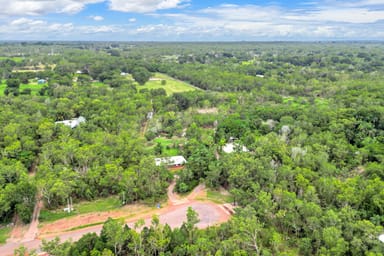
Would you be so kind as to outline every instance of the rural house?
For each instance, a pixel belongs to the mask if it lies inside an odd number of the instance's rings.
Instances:
[[[155,158],[155,162],[156,166],[161,166],[159,165],[165,164],[169,167],[177,167],[182,166],[186,163],[187,163],[186,159],[182,156],[171,156],[173,157]]]
[[[73,128],[74,128],[81,124],[79,123],[83,123],[87,120],[84,117],[80,116],[80,117],[69,120],[59,121],[55,122],[55,124],[62,124],[70,127]]]

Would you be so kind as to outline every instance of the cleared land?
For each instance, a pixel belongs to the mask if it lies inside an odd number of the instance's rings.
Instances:
[[[173,78],[164,74],[160,73],[155,73],[150,81],[149,81],[144,85],[143,86],[139,85],[136,87],[140,90],[141,89],[157,89],[162,88],[166,91],[167,95],[171,95],[174,93],[190,91],[191,91],[197,90],[198,89],[187,83]],[[162,85],[162,80],[166,80],[165,85]]]
[[[152,141],[156,144],[154,146],[158,143],[160,143],[162,145],[163,151],[163,155],[166,156],[175,156],[179,154],[179,150],[177,148],[178,144],[182,143],[185,141],[181,139],[170,139],[162,137],[157,137],[159,138],[156,138]],[[176,147],[175,149],[173,146],[174,144]]]
[[[102,223],[106,221],[108,217],[124,219],[129,226],[133,227],[135,222],[140,219],[144,219],[146,225],[150,225],[151,220],[153,215],[158,215],[161,223],[170,225],[172,228],[181,226],[186,219],[186,214],[188,207],[192,207],[199,215],[200,222],[197,225],[198,228],[203,228],[225,222],[230,218],[230,214],[223,205],[210,202],[204,185],[198,185],[187,197],[181,197],[173,192],[175,182],[172,182],[168,189],[168,203],[159,209],[138,204],[132,205],[128,205],[117,210],[83,214],[48,223],[41,225],[37,238],[29,241],[23,240],[22,244],[29,249],[38,249],[41,244],[41,239],[53,240],[57,235],[62,241],[69,240],[76,241],[82,237],[85,233],[94,232],[99,234],[102,228]],[[4,255],[13,255],[13,251],[21,245],[20,241],[12,241],[0,247],[0,252]]]
[[[14,62],[19,63],[23,61],[25,59],[22,57],[9,57],[1,56],[0,59],[0,61],[9,60],[16,61]]]
[[[37,95],[39,91],[40,91],[42,87],[46,86],[46,84],[39,84],[36,82],[32,81],[28,84],[20,84],[20,86],[19,91],[21,92],[26,89],[30,89],[31,91],[31,95]],[[4,95],[4,91],[6,87],[6,80],[2,80],[0,84],[0,96],[2,96]]]
[[[114,196],[116,197],[111,197],[100,199],[90,202],[81,202],[77,204],[74,204],[74,211],[70,213],[65,212],[61,209],[53,211],[45,210],[45,209],[41,211],[39,219],[42,223],[47,222],[51,222],[56,221],[60,219],[67,218],[78,215],[83,214],[95,212],[103,212],[118,209],[121,207],[121,203],[118,197]]]

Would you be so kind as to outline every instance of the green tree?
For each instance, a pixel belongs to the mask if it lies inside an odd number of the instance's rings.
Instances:
[[[195,238],[196,227],[195,225],[200,221],[198,213],[191,207],[188,207],[187,212],[187,221],[183,223],[183,227],[184,227],[188,234],[188,241],[191,245],[194,242]]]
[[[124,223],[123,220],[115,220],[111,218],[109,218],[104,224],[100,235],[107,245],[109,245],[113,248],[115,256],[116,255],[121,255],[123,245],[128,236],[128,234],[124,231],[123,226]]]
[[[132,76],[135,80],[137,82],[141,85],[143,85],[148,81],[151,76],[151,73],[144,67],[137,67],[132,70]]]

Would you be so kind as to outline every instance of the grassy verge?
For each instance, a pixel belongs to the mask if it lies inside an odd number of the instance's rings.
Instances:
[[[209,189],[208,191],[207,189],[207,194],[206,198],[198,198],[196,199],[203,200],[208,200],[218,204],[231,203],[233,202],[233,196],[229,194],[228,195],[224,194],[223,194],[219,191]]]
[[[10,235],[11,227],[3,227],[5,228],[0,228],[0,244],[4,244],[9,236]]]
[[[70,213],[64,212],[64,211],[60,209],[56,210],[50,210],[42,209],[39,216],[39,221],[42,222],[52,222],[61,219],[73,216],[77,215],[76,214],[75,212]]]
[[[114,218],[114,219],[119,220],[123,220],[124,222],[135,217],[139,215],[139,216],[145,214],[145,215],[157,209],[154,207],[144,211],[137,213],[132,213],[126,216],[118,218]],[[64,231],[72,231],[81,229],[94,226],[101,225],[105,223],[105,221],[103,221],[99,222],[91,223],[74,227],[67,230]],[[165,203],[164,201],[163,203]]]
[[[113,210],[121,207],[121,203],[119,197],[111,197],[107,198],[103,198],[90,202],[82,202],[74,205],[74,211],[70,213],[65,212],[61,209],[53,210],[47,210],[43,209],[40,214],[39,218],[41,222],[52,222],[61,219],[77,215],[82,214],[93,212],[99,212]]]
[[[81,229],[94,226],[100,225],[105,223],[105,221],[101,221],[103,222],[89,223],[91,224],[81,225],[64,231],[72,231]]]
[[[5,80],[1,80],[0,87],[0,96],[3,96],[4,95],[4,91],[6,87],[6,85]]]
[[[143,89],[157,89],[162,88],[166,91],[167,95],[171,95],[174,93],[190,91],[193,91],[197,89],[187,83],[173,78],[164,74],[159,73],[155,73],[152,77],[159,80],[156,80],[148,81],[145,85],[141,86],[139,85],[137,86],[138,90]],[[162,81],[160,80],[165,80],[166,85],[162,85]]]

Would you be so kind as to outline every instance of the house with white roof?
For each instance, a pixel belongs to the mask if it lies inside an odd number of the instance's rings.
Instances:
[[[171,157],[155,158],[155,162],[156,166],[161,166],[159,165],[165,164],[170,167],[175,167],[182,166],[186,163],[187,163],[186,159],[182,156],[173,156]]]
[[[69,120],[58,121],[54,123],[57,124],[61,124],[71,127],[69,128],[74,128],[81,124],[82,123],[83,123],[87,120],[84,117],[80,116],[80,117]]]

